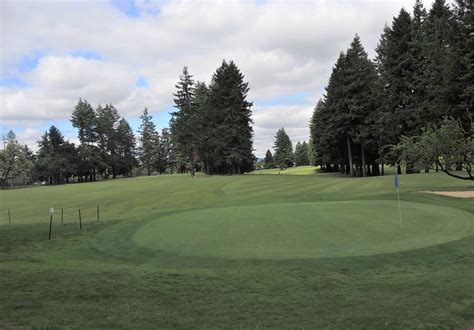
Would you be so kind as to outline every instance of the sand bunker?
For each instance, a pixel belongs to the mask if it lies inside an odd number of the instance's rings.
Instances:
[[[474,191],[422,191],[420,192],[436,194],[445,196],[461,198],[474,198]]]

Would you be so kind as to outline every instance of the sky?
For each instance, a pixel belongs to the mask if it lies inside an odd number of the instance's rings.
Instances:
[[[294,144],[310,139],[308,124],[315,105],[322,96],[333,66],[341,51],[345,51],[357,32],[371,59],[375,56],[374,50],[386,23],[390,24],[402,7],[411,12],[415,0],[316,0],[312,1],[292,0],[193,1],[141,0],[0,0],[0,130],[3,135],[12,128],[21,143],[37,149],[36,142],[51,125],[56,125],[71,142],[77,142],[77,132],[68,121],[79,98],[85,99],[94,106],[112,103],[136,131],[140,123],[139,116],[147,106],[158,128],[167,127],[173,107],[174,87],[185,65],[196,80],[209,83],[213,73],[223,60],[233,60],[241,70],[250,88],[248,100],[253,102],[254,140],[255,156],[263,157],[267,149],[272,148],[275,134],[283,126]],[[425,6],[428,10],[432,1],[425,0]]]

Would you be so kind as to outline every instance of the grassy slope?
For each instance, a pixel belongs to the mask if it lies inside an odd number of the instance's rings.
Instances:
[[[169,176],[112,181],[88,184],[22,189],[0,192],[0,223],[7,224],[6,208],[12,208],[13,225],[0,225],[0,327],[19,326],[143,327],[148,326],[177,327],[242,326],[372,327],[393,327],[472,326],[474,322],[474,237],[470,236],[454,242],[404,252],[358,257],[271,260],[178,257],[136,247],[132,238],[137,229],[161,216],[189,209],[229,206],[348,200],[395,200],[392,177],[350,179],[333,175],[322,174],[313,176],[276,176],[205,177]],[[472,189],[472,184],[435,174],[401,176],[402,200],[454,207],[474,214],[473,201],[415,193],[419,189],[455,190]],[[47,242],[48,208],[65,208],[65,226],[55,223],[53,241]],[[79,233],[76,214],[80,206],[84,215],[84,231]],[[101,206],[102,222],[94,222],[96,204]]]

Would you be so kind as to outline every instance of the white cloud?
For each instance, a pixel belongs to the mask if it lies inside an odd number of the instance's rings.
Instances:
[[[331,69],[341,50],[345,50],[357,31],[371,57],[385,22],[390,22],[403,6],[411,11],[415,0],[402,0],[394,1],[376,0],[267,1],[260,3],[249,1],[168,1],[136,0],[137,7],[144,11],[140,17],[127,17],[108,1],[0,0],[0,33],[1,75],[18,77],[26,81],[27,87],[0,87],[0,117],[4,126],[21,123],[22,127],[38,127],[50,121],[68,119],[78,98],[83,97],[93,104],[114,103],[123,115],[138,116],[146,105],[153,112],[165,111],[172,102],[174,87],[183,66],[187,64],[195,79],[208,82],[213,72],[223,59],[234,60],[250,82],[250,100],[263,101],[285,95],[311,92],[318,93],[327,82]],[[269,107],[255,113],[255,142],[257,154],[261,156],[272,143],[275,127],[284,126],[294,141],[307,139],[308,121],[316,99],[309,100],[302,99],[290,105]],[[32,71],[23,71],[16,65],[36,52],[43,56]],[[85,50],[100,54],[101,60],[70,56],[76,50]],[[147,87],[137,88],[134,83],[142,75],[148,83]],[[160,10],[158,15],[147,14],[151,10]]]

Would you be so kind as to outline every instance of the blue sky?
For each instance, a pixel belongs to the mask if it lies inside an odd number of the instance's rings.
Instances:
[[[44,131],[53,124],[59,127],[67,138],[75,143],[77,134],[68,121],[78,98],[85,98],[94,106],[112,103],[136,130],[139,125],[139,117],[146,106],[152,114],[158,128],[168,127],[173,101],[174,86],[184,66],[188,66],[195,79],[209,84],[213,73],[223,60],[234,60],[244,74],[250,88],[248,99],[253,102],[254,144],[257,156],[262,156],[273,144],[273,139],[277,129],[284,126],[294,143],[308,139],[308,123],[315,104],[322,95],[333,65],[341,50],[345,50],[357,32],[372,57],[385,23],[389,23],[402,7],[411,9],[415,0],[293,1],[252,0],[234,1],[165,1],[161,0],[39,1],[2,1],[0,11],[2,23],[0,50],[0,123],[1,134],[13,128],[21,142],[35,148],[36,142]],[[431,1],[426,0],[425,5],[429,7]]]

